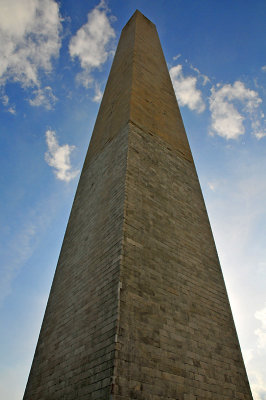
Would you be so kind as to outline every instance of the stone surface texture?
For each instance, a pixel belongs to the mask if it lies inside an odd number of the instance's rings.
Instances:
[[[130,399],[149,400],[252,400],[251,394],[221,270],[205,206],[182,120],[155,26],[137,10],[123,30],[98,115],[69,220],[26,390],[23,400],[88,400],[99,399],[126,400]]]

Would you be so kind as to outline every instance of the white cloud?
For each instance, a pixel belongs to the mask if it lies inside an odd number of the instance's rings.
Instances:
[[[201,91],[196,88],[197,78],[192,76],[184,77],[182,70],[182,65],[178,65],[173,67],[169,70],[173,85],[176,95],[178,101],[181,106],[188,106],[190,109],[199,113],[203,112],[205,109],[205,105],[203,101]]]
[[[99,69],[107,60],[112,53],[112,49],[110,47],[111,40],[115,37],[115,33],[110,23],[113,18],[107,16],[108,10],[104,1],[101,1],[99,5],[94,8],[88,15],[88,22],[82,26],[72,38],[69,45],[69,51],[72,58],[78,57],[83,71],[77,76],[77,80],[86,87],[88,87],[94,82],[90,72],[94,69]]]
[[[53,108],[53,106],[57,100],[56,96],[53,93],[51,87],[47,86],[43,88],[44,89],[39,88],[32,93],[36,96],[34,98],[29,100],[29,103],[33,106],[43,106],[47,109],[49,110]]]
[[[55,174],[58,179],[63,181],[68,182],[73,179],[78,175],[79,171],[77,170],[73,170],[71,164],[70,160],[70,156],[71,152],[75,149],[75,146],[69,146],[68,144],[61,146],[59,146],[56,136],[55,132],[51,130],[46,130],[46,139],[48,150],[45,154],[45,159],[49,166],[53,167]]]
[[[9,107],[7,111],[12,114],[15,115],[16,114],[16,110],[14,106],[13,107]]]
[[[255,133],[255,136],[258,138],[256,139],[260,139],[266,136],[266,132],[259,132]]]
[[[261,323],[261,327],[255,330],[255,333],[258,337],[258,348],[262,349],[266,349],[266,305],[263,309],[256,311],[255,316],[256,320],[257,318]]]
[[[0,75],[0,84],[4,86],[9,81],[14,82],[18,82],[24,87],[40,87],[40,72],[50,72],[52,68],[52,59],[58,56],[61,44],[60,35],[61,25],[58,4],[53,0],[1,0],[0,5],[0,49],[1,54]]]
[[[95,86],[95,94],[93,98],[93,101],[97,103],[100,103],[101,99],[102,99],[103,93],[98,83],[96,83]]]
[[[266,65],[265,65],[261,67],[261,70],[264,72],[266,72]]]
[[[222,85],[224,86],[218,85],[216,90],[213,86],[211,90],[210,102],[211,120],[212,118],[211,128],[211,134],[216,134],[227,139],[236,139],[245,133],[244,121],[248,115],[251,122],[251,126],[253,130],[253,133],[258,139],[265,136],[266,132],[263,132],[260,121],[261,117],[258,112],[260,105],[262,101],[257,92],[249,89],[240,81],[236,81],[233,85],[228,84]]]

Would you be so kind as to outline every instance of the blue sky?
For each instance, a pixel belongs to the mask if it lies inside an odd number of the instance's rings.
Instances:
[[[53,0],[0,0],[0,124],[1,168],[0,186],[1,194],[0,237],[1,257],[0,280],[0,398],[7,400],[19,400],[23,395],[46,303],[79,176],[116,46],[122,28],[137,8],[156,24],[181,110],[205,199],[225,279],[250,382],[255,400],[266,400],[266,214],[265,210],[266,198],[266,89],[266,4],[264,0],[242,1],[184,0],[115,0],[103,1],[65,0],[60,3]]]

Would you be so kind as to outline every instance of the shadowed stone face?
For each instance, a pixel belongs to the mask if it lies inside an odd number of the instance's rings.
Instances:
[[[157,400],[253,400],[251,395],[219,262],[199,183],[182,121],[155,26],[137,10],[123,30],[100,108],[70,216],[25,394],[24,400],[78,400],[101,399],[124,400],[128,399]]]

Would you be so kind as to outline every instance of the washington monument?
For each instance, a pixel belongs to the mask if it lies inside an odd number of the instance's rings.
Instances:
[[[253,400],[250,389],[214,241],[191,152],[155,25],[137,10],[123,29],[97,118],[80,179],[65,235],[25,393],[24,400],[129,400]]]

